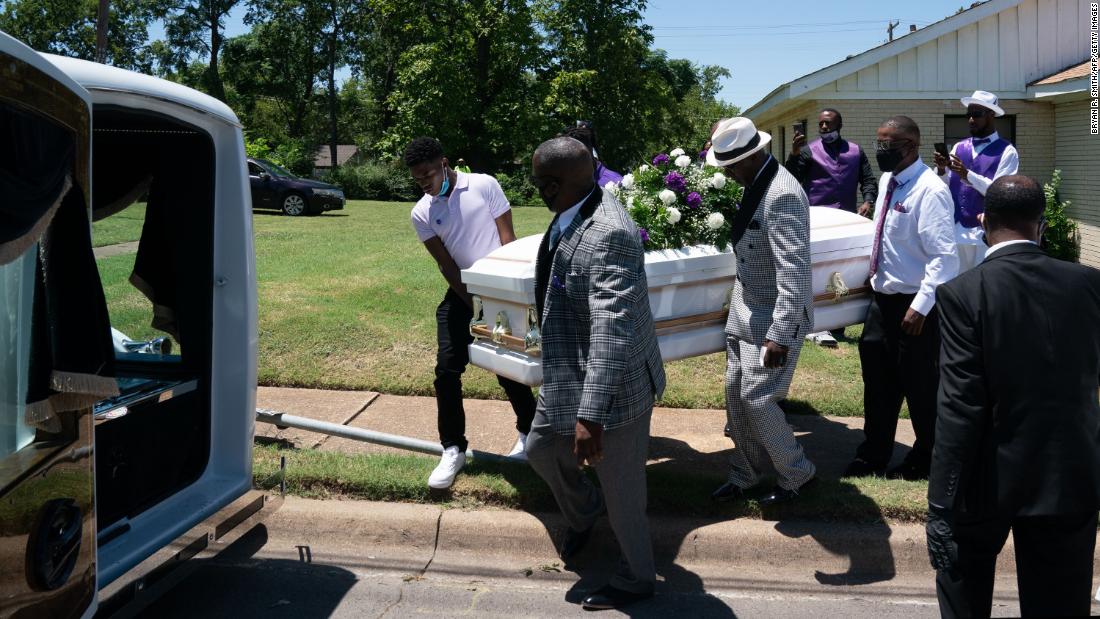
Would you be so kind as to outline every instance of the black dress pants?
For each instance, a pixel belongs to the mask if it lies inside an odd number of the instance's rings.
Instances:
[[[941,614],[944,618],[961,617],[990,617],[997,555],[1003,547],[1010,530],[1013,534],[1021,616],[1027,617],[1085,617],[1091,613],[1093,560],[1097,531],[1097,511],[1084,514],[980,519],[959,517],[954,530],[959,554],[956,566],[951,570],[937,572],[936,586]]]
[[[437,424],[441,443],[444,448],[456,446],[464,452],[469,445],[465,435],[465,415],[462,398],[461,376],[469,362],[468,345],[474,340],[469,331],[469,324],[472,318],[472,309],[450,288],[436,311],[438,349],[434,384],[437,402]],[[498,375],[498,381],[504,390],[517,417],[516,430],[525,434],[529,432],[536,407],[536,400],[530,387]]]
[[[926,317],[921,334],[914,336],[906,334],[901,330],[901,323],[915,295],[905,294],[883,294],[875,292],[873,296],[859,346],[864,386],[864,441],[857,450],[857,457],[877,468],[885,468],[891,459],[898,419],[903,398],[907,403],[916,438],[915,445],[905,461],[922,470],[929,470],[934,439],[939,371],[940,336],[938,314],[934,307]]]

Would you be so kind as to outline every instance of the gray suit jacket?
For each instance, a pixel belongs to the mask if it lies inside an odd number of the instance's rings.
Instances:
[[[637,227],[615,197],[596,187],[560,240],[553,256],[547,254],[548,233],[544,237],[536,270],[536,294],[541,313],[543,383],[538,404],[558,435],[573,435],[577,418],[599,422],[606,430],[627,424],[651,411],[654,399],[663,393],[665,377],[648,298],[648,287],[644,267],[644,252]]]
[[[730,311],[725,330],[728,335],[758,345],[768,339],[784,346],[791,346],[813,329],[812,265],[810,255],[808,199],[799,183],[787,170],[780,166],[765,193],[747,229],[735,248],[738,272],[731,298]]]

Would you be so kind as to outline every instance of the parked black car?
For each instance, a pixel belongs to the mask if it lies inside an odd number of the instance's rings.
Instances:
[[[247,158],[253,209],[260,208],[280,209],[287,216],[298,216],[306,214],[316,214],[331,210],[340,210],[344,208],[345,198],[343,190],[336,186],[318,181],[299,177],[274,163],[261,159]]]

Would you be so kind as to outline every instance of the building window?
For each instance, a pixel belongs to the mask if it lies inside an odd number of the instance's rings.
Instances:
[[[950,151],[956,143],[970,136],[966,115],[944,115],[944,141]],[[1005,139],[1011,143],[1015,144],[1016,115],[1006,115],[995,118],[995,128],[1001,138]]]

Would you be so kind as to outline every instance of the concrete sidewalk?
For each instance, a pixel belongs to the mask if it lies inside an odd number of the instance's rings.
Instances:
[[[665,565],[701,562],[766,569],[808,569],[819,583],[829,585],[859,585],[890,580],[897,576],[933,577],[926,551],[923,525],[885,522],[856,523],[786,520],[777,522],[746,519],[726,520],[702,517],[650,516],[652,535],[659,560]],[[379,545],[407,545],[427,551],[441,546],[474,562],[481,553],[518,554],[549,560],[555,556],[554,544],[566,527],[559,514],[492,509],[460,510],[433,505],[297,500],[289,501],[277,518],[297,520],[312,536],[338,535],[367,536]],[[437,440],[434,398],[384,395],[372,393],[260,387],[256,406],[296,415],[432,441]],[[723,435],[725,411],[658,408],[654,411],[649,466],[690,474],[725,475],[731,441]],[[788,419],[822,478],[838,478],[862,439],[862,419],[788,414]],[[467,434],[473,449],[505,454],[516,439],[515,418],[507,401],[466,400]],[[390,448],[260,423],[255,427],[258,440],[276,441],[288,446],[357,453],[407,453]],[[600,522],[589,551],[595,555],[617,554],[614,537],[604,520]],[[900,419],[894,461],[899,462],[913,442],[912,426]],[[1009,575],[1015,570],[1011,538],[998,558],[998,569]]]
[[[351,426],[432,441],[437,441],[435,398],[430,397],[382,395],[376,393],[265,387],[259,387],[257,407]],[[660,464],[662,468],[686,473],[725,474],[732,442],[723,435],[725,410],[656,408],[654,412],[651,434],[650,465]],[[863,439],[862,418],[797,415],[788,415],[788,420],[821,478],[837,478],[853,457],[857,446]],[[466,399],[466,435],[473,449],[506,455],[516,440],[515,417],[508,402]],[[283,441],[297,448],[315,448],[353,453],[397,453],[396,449],[294,429],[280,430],[270,424],[257,424],[256,435],[274,441]],[[911,423],[904,419],[899,421],[894,458],[895,463],[900,461],[914,441]]]

